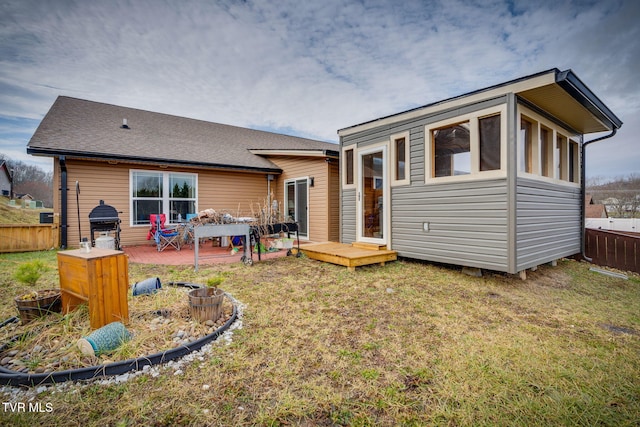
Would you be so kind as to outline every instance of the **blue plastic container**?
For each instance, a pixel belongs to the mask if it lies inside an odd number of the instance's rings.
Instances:
[[[160,279],[156,277],[157,278],[151,278],[135,283],[133,287],[133,296],[136,296],[148,294],[152,294],[156,292],[161,288],[161,284]]]

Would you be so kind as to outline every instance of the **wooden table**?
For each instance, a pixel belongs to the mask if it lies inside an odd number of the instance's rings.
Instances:
[[[128,323],[128,290],[129,286],[128,271],[128,256],[122,251],[107,249],[93,248],[87,253],[77,250],[61,251],[57,253],[59,273],[62,307],[65,314],[74,309],[81,304],[88,302],[91,328],[96,329],[115,321]]]

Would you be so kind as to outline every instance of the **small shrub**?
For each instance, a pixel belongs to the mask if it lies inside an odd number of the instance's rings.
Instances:
[[[224,281],[224,277],[220,276],[214,276],[216,277],[211,277],[207,279],[206,285],[209,287],[215,287],[213,288],[220,286]]]
[[[48,268],[43,262],[39,260],[29,262],[19,265],[14,275],[15,279],[24,284],[31,285],[35,285],[44,272],[48,271]]]

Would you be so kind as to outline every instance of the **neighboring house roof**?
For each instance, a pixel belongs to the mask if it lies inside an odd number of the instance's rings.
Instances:
[[[251,150],[272,150],[281,153],[292,152],[297,154],[324,155],[330,157],[338,157],[338,145],[326,142],[227,125],[62,96],[59,96],[43,119],[27,146],[27,153],[34,155],[71,157],[144,162],[269,172],[280,172],[279,168],[265,157],[251,152]],[[122,125],[125,118],[127,127]]]
[[[595,204],[593,200],[591,195],[585,195],[585,218],[607,218],[608,215],[605,204]]]
[[[430,104],[339,130],[338,135],[347,136],[354,133],[405,120],[409,120],[425,115],[457,108],[463,105],[503,96],[510,93],[514,93],[525,102],[541,108],[563,122],[565,127],[580,134],[584,134],[614,130],[622,127],[622,121],[570,70],[560,71],[557,67],[549,70]]]

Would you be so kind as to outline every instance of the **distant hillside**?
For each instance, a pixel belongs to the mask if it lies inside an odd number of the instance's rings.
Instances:
[[[52,212],[52,209],[31,209],[9,206],[9,198],[0,196],[0,224],[38,224],[40,221],[40,212]]]
[[[624,218],[640,217],[640,174],[631,174],[628,176],[619,178],[613,181],[603,182],[596,178],[587,184],[587,194],[593,195],[593,200],[597,203],[606,204],[609,215],[613,217]]]

